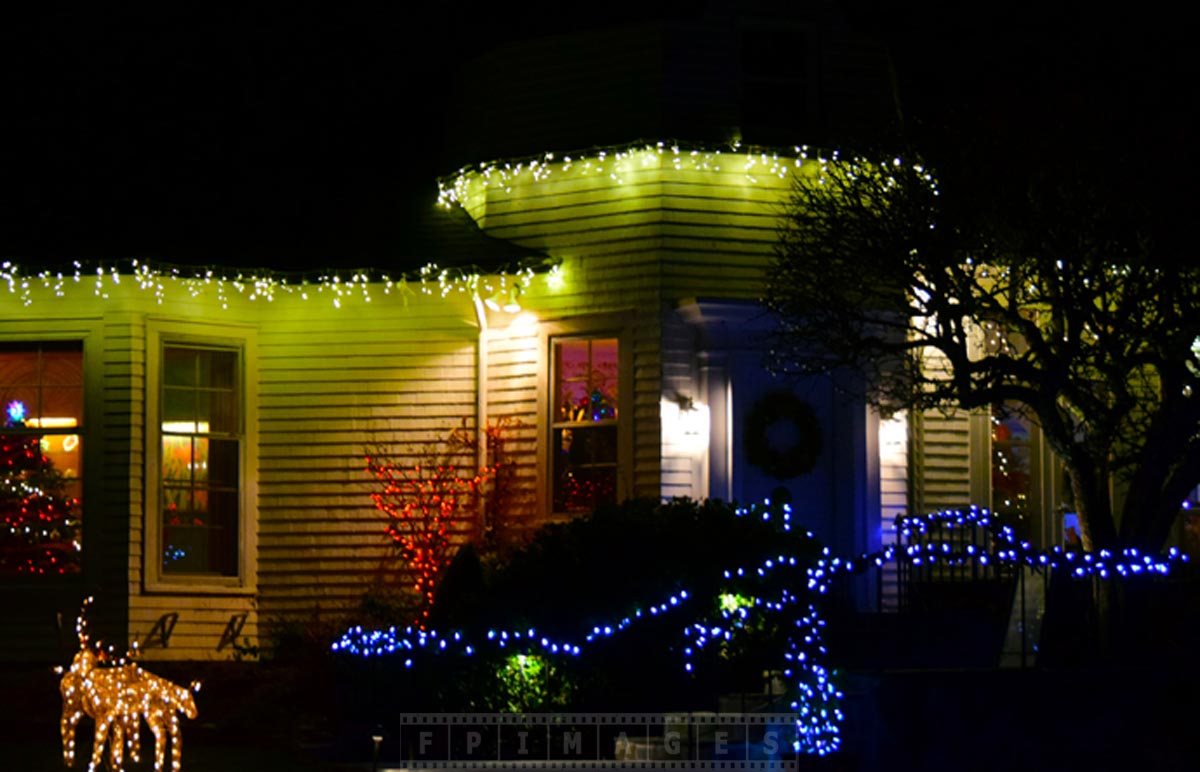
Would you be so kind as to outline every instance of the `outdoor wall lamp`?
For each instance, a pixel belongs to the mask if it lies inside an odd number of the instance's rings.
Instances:
[[[694,399],[677,393],[674,398],[663,399],[660,404],[663,443],[678,453],[698,458],[708,449],[710,433],[710,418],[708,406],[694,401]]]

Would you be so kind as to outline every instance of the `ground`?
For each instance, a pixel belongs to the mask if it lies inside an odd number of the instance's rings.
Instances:
[[[1200,715],[1200,671],[1176,665],[1166,669],[1040,670],[1018,671],[976,667],[951,670],[858,670],[841,674],[847,715],[844,751],[814,766],[827,769],[1028,770],[1112,769],[1136,765],[1139,771],[1193,768],[1200,755],[1200,734],[1194,731],[1195,716]],[[218,666],[178,664],[155,668],[178,679],[186,670],[197,671],[206,683],[199,696],[200,717],[183,723],[183,772],[266,770],[317,772],[371,768],[371,727],[347,723],[341,709],[321,711],[341,701],[301,668],[224,663]],[[0,666],[0,755],[7,770],[63,770],[58,733],[59,700],[56,677],[47,666]],[[81,754],[89,751],[88,721],[81,735]],[[127,766],[131,772],[151,769],[149,762]]]

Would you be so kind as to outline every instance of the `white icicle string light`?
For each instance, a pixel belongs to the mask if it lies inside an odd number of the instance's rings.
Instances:
[[[713,148],[668,141],[644,142],[559,155],[550,152],[518,161],[496,161],[465,167],[439,181],[439,204],[446,208],[467,203],[475,185],[485,188],[496,187],[509,193],[518,185],[547,182],[556,176],[572,175],[580,177],[606,177],[620,185],[630,180],[630,175],[640,170],[670,168],[678,172],[691,171],[740,175],[745,182],[755,185],[762,184],[766,178],[785,180],[808,162],[809,146],[799,145],[784,149],[744,148],[737,142],[726,148]],[[823,169],[827,162],[823,157],[819,162]]]
[[[316,275],[265,270],[257,271],[157,264],[134,260],[92,263],[74,262],[68,270],[44,270],[26,275],[18,265],[10,261],[0,262],[0,304],[4,303],[4,287],[24,308],[33,305],[43,291],[51,300],[71,298],[75,286],[85,287],[94,298],[110,299],[116,286],[131,286],[152,296],[158,306],[180,299],[197,300],[210,297],[225,310],[235,300],[274,302],[283,296],[305,301],[317,298],[338,308],[350,302],[372,303],[377,291],[388,296],[396,294],[405,305],[414,292],[409,285],[415,285],[418,293],[445,298],[457,295],[473,296],[485,275],[528,291],[539,273],[532,266],[511,266],[491,271],[476,267],[441,268],[433,262],[402,276],[362,269]],[[133,281],[122,284],[126,276]]]

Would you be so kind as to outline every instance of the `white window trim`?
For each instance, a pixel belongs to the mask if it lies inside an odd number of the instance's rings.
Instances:
[[[551,391],[553,387],[553,341],[563,338],[616,338],[618,342],[618,437],[617,490],[616,499],[618,503],[630,497],[633,491],[634,420],[633,336],[627,315],[605,314],[544,323],[539,327],[537,405],[538,447],[537,501],[539,514],[543,519],[558,520],[568,519],[570,515],[554,512],[551,489],[553,469],[553,423],[551,419]]]
[[[257,460],[258,455],[257,416],[257,330],[250,326],[148,319],[146,348],[145,459],[144,475],[145,487],[144,530],[142,567],[145,592],[223,594],[238,595],[255,593],[257,588]],[[237,349],[240,354],[242,442],[239,472],[241,481],[239,521],[239,542],[238,574],[232,577],[181,574],[175,575],[164,574],[158,559],[162,512],[160,412],[163,346],[167,344],[210,346]]]

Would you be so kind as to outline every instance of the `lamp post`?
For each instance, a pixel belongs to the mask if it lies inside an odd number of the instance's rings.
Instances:
[[[382,726],[376,725],[372,733],[371,738],[373,744],[372,765],[372,772],[377,772],[378,768],[378,762],[380,747],[383,740]]]

